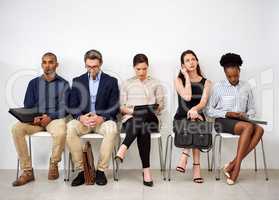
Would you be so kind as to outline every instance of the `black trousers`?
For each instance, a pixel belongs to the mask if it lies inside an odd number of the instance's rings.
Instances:
[[[142,163],[142,168],[146,168],[150,167],[150,153],[151,133],[154,132],[158,132],[158,119],[155,114],[150,114],[148,115],[143,115],[135,116],[126,121],[123,125],[123,128],[126,134],[126,136],[122,144],[126,145],[128,149],[133,142],[137,137],[137,142],[139,153]]]

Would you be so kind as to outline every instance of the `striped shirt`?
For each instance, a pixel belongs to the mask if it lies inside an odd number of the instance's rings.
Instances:
[[[256,113],[255,108],[255,103],[253,95],[252,90],[248,82],[240,81],[239,82],[236,86],[231,85],[228,80],[224,80],[219,82],[214,85],[207,109],[207,115],[210,117],[217,118],[222,117],[220,118],[225,118],[226,113],[229,112],[242,112],[246,113],[249,118],[253,118]]]

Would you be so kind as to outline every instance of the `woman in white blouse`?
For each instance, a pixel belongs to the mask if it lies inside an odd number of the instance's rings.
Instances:
[[[143,184],[151,187],[153,186],[153,182],[150,170],[150,147],[151,133],[158,131],[158,120],[157,116],[164,107],[164,99],[163,90],[161,86],[158,81],[148,76],[148,69],[149,65],[147,56],[143,54],[138,54],[134,56],[133,63],[134,68],[136,76],[133,77],[124,82],[121,88],[120,100],[123,126],[121,127],[126,134],[125,138],[117,153],[116,160],[122,162],[126,154],[129,147],[136,138],[140,156],[142,162],[143,174]],[[152,109],[135,111],[134,108],[135,106],[144,105],[152,105],[157,103],[159,107],[154,110]]]

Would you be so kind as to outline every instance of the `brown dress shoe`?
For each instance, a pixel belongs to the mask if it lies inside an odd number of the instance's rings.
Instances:
[[[48,180],[55,180],[59,178],[58,163],[54,162],[56,163],[50,161],[49,165]]]
[[[32,170],[24,170],[23,172],[17,180],[12,183],[13,186],[20,186],[32,181],[36,180],[35,179],[33,172],[33,168]]]

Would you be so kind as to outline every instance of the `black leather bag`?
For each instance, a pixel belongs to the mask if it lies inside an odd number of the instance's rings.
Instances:
[[[198,148],[200,151],[205,152],[209,152],[212,147],[212,133],[213,123],[206,121],[191,121],[184,119],[180,120],[174,120],[173,123],[173,131],[175,134],[174,143],[176,147],[183,148]]]

